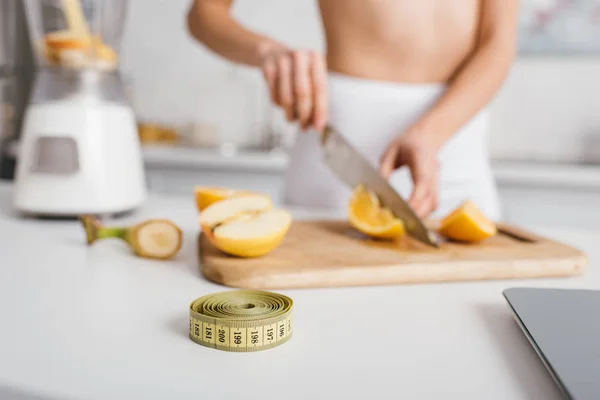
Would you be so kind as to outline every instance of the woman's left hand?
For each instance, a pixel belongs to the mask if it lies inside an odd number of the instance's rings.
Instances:
[[[391,143],[383,155],[380,162],[380,172],[387,180],[394,170],[403,166],[407,166],[410,171],[413,184],[413,190],[408,200],[408,203],[419,217],[424,218],[436,210],[438,205],[439,183],[439,171],[440,167],[437,158],[437,149],[425,142],[422,135],[414,134],[410,132],[398,138]]]

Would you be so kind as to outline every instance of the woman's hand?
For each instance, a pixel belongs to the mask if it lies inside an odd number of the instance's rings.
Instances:
[[[437,208],[438,204],[439,180],[439,163],[437,159],[437,149],[429,145],[422,139],[423,135],[408,133],[393,141],[388,147],[381,159],[380,166],[380,171],[387,179],[395,169],[405,166],[409,168],[413,184],[413,190],[408,202],[418,216],[422,218],[426,217]]]
[[[282,108],[285,112],[287,120],[291,122],[298,121],[302,131],[311,128],[321,132],[326,124],[328,116],[328,108],[326,70],[325,59],[320,53],[309,51],[293,51],[282,49],[275,49],[263,55],[262,71],[269,88],[272,102]]]

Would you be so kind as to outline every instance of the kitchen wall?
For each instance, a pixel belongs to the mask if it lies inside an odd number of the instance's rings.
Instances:
[[[536,159],[556,161],[600,163],[600,58],[583,57],[579,58],[543,57],[539,58],[520,58],[515,64],[505,84],[493,103],[491,147],[494,155],[498,158]]]
[[[222,126],[231,140],[254,142],[260,140],[264,124],[271,118],[265,89],[258,71],[246,68],[234,68],[227,62],[211,54],[188,36],[184,18],[191,0],[132,0],[130,17],[123,46],[123,70],[131,76],[136,110],[140,118],[169,122],[209,120]],[[600,161],[600,58],[583,57],[577,58],[544,57],[540,58],[521,58],[516,62],[504,87],[492,104],[493,113],[492,152],[496,158],[536,159],[558,161]],[[273,35],[292,46],[323,49],[320,23],[315,0],[237,0],[233,11],[248,27]]]

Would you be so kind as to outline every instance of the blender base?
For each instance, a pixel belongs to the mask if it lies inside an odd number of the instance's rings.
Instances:
[[[147,196],[144,170],[138,133],[134,115],[130,108],[124,104],[78,99],[31,104],[27,110],[18,159],[13,197],[13,204],[16,210],[27,215],[74,216],[85,214],[117,214],[137,209],[143,204]]]

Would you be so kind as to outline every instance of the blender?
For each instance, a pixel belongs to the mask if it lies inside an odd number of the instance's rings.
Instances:
[[[135,116],[126,97],[118,67],[118,49],[126,17],[128,2],[124,0],[24,0],[30,38],[38,70],[24,118],[16,169],[13,203],[17,210],[26,214],[54,216],[77,216],[83,214],[116,214],[131,211],[142,205],[147,195],[142,156]]]

